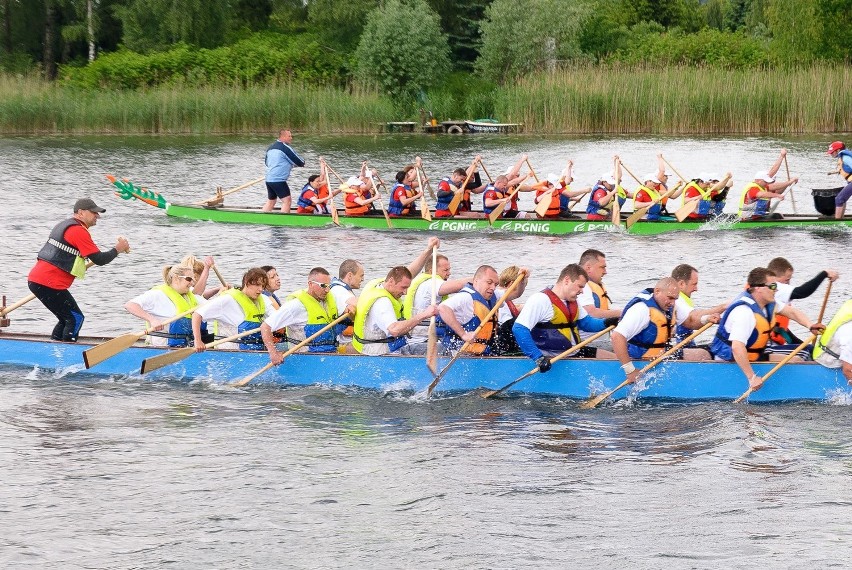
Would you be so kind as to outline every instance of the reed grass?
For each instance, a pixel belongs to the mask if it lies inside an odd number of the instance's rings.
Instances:
[[[438,99],[439,107],[476,109],[479,116],[489,115],[485,106],[493,105],[492,113],[502,121],[523,123],[525,132],[546,133],[773,134],[786,134],[852,131],[852,65],[816,65],[808,68],[732,70],[693,67],[587,66],[530,75],[486,95],[477,91],[468,92],[469,100]],[[405,118],[391,99],[371,90],[305,86],[289,82],[250,87],[226,86],[197,88],[177,86],[161,87],[145,91],[88,91],[31,77],[0,76],[0,132],[10,134],[72,133],[245,133],[268,132],[286,124],[305,132],[374,133],[383,122],[418,118],[416,109]]]
[[[286,124],[303,131],[322,132],[376,132],[383,123],[396,115],[391,101],[374,92],[331,88],[302,86],[291,83],[253,87],[158,88],[145,91],[88,91],[44,82],[36,79],[3,77],[0,81],[0,132],[12,134],[67,133],[75,134],[94,133],[243,133],[270,132]]]
[[[495,98],[495,115],[504,121],[523,123],[525,131],[556,133],[596,133],[729,134],[847,132],[852,130],[852,93],[849,89],[852,67],[843,65],[816,65],[808,68],[729,70],[715,68],[681,67],[648,68],[644,67],[581,67],[531,75],[498,91]]]

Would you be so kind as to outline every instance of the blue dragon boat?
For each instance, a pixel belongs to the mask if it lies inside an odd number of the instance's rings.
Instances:
[[[376,357],[356,355],[299,353],[289,357],[280,365],[257,377],[251,384],[351,386],[381,391],[424,392],[433,379],[423,357],[392,356]],[[140,346],[133,346],[87,370],[83,366],[83,351],[109,339],[101,338],[81,338],[79,343],[58,342],[41,335],[10,334],[0,332],[0,368],[48,369],[69,380],[94,376],[123,377],[140,377],[140,365],[144,359],[162,354],[169,349]],[[655,399],[692,401],[737,399],[746,389],[747,384],[739,368],[733,363],[667,361],[650,370],[638,386],[623,388],[612,396],[616,399],[635,396],[642,400]],[[535,375],[518,383],[507,394],[531,394],[582,399],[613,389],[623,381],[624,375],[616,361],[585,359],[566,359],[555,363],[551,372]],[[749,397],[749,402],[778,402],[800,400],[825,401],[852,401],[852,393],[841,372],[813,363],[793,363],[783,367],[769,379],[763,387]],[[226,384],[254,373],[269,362],[267,352],[216,350],[192,355],[177,363],[146,374],[145,379],[176,382],[197,381]],[[530,359],[518,357],[458,358],[437,387],[435,395],[497,389],[535,368]],[[758,373],[765,374],[773,364],[755,364]],[[442,357],[439,369],[450,361]]]

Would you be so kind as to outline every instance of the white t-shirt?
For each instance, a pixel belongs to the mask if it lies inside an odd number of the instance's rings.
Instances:
[[[177,314],[175,305],[164,292],[158,289],[150,289],[129,301],[137,304],[145,311],[155,317],[161,322],[169,319],[173,317]],[[168,339],[160,336],[149,336],[149,344],[153,346],[168,346]],[[196,302],[200,305],[204,304],[208,301],[199,295],[194,295]],[[168,324],[163,332],[168,332]]]
[[[237,334],[237,327],[244,321],[245,317],[242,309],[237,301],[229,295],[220,295],[208,301],[208,302],[196,311],[206,321],[216,320],[218,324],[216,332],[218,337],[228,337]],[[264,313],[264,318],[268,317],[272,312],[271,304],[264,299],[265,312]],[[234,349],[238,348],[238,343],[229,343],[218,345],[222,348]]]
[[[378,339],[390,337],[389,327],[398,320],[391,301],[385,297],[381,297],[374,302],[370,309],[365,321],[365,334],[367,339]],[[387,343],[365,343],[363,346],[362,354],[371,355],[380,355],[389,353],[389,348]]]
[[[441,304],[447,306],[451,309],[459,324],[463,326],[475,316],[472,296],[462,291],[457,294],[453,295]]]
[[[756,320],[755,315],[749,306],[742,305],[733,309],[729,314],[724,325],[724,330],[729,333],[729,341],[739,341],[746,345],[756,325]],[[786,305],[780,302],[776,302],[776,313],[784,308]]]
[[[694,306],[690,305],[682,296],[676,300],[675,305],[675,311],[677,322],[677,324],[681,324],[689,317],[690,313],[694,310]]]
[[[445,280],[439,276],[435,276],[426,280],[418,286],[417,290],[413,292],[409,290],[408,294],[414,294],[414,300],[413,304],[412,315],[415,315],[427,309],[432,303],[432,283],[435,282],[436,293]],[[421,324],[412,329],[410,338],[407,344],[415,344],[427,341],[428,333],[428,324]],[[437,296],[436,300],[439,304],[442,300]]]
[[[777,289],[775,295],[775,299],[776,303],[779,302],[786,304],[790,304],[790,299],[794,289],[793,285],[777,282]]]
[[[536,292],[527,300],[516,320],[516,324],[520,324],[531,330],[537,324],[545,322],[549,322],[554,318],[555,310],[548,296],[542,292]],[[578,320],[579,320],[589,315],[582,306],[578,306]]]

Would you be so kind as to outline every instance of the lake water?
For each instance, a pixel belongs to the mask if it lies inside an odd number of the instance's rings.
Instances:
[[[426,401],[410,395],[347,389],[255,386],[238,390],[213,385],[57,378],[49,371],[0,367],[0,564],[5,568],[425,568],[652,568],[847,567],[849,556],[852,452],[850,408],[837,402],[772,405],[613,403],[592,411],[580,411],[576,401],[528,396],[488,402],[473,394]],[[92,234],[105,249],[121,234],[129,237],[133,253],[91,273],[72,290],[87,316],[83,334],[113,334],[140,329],[140,322],[123,312],[122,303],[158,282],[161,268],[189,253],[214,256],[226,278],[236,281],[249,266],[277,265],[285,292],[303,286],[307,269],[320,264],[333,272],[347,256],[363,260],[368,278],[383,275],[391,265],[408,262],[425,247],[426,235],[335,228],[291,229],[174,221],[150,206],[114,198],[104,173],[126,177],[177,202],[196,201],[263,175],[262,154],[272,138],[158,137],[5,138],[0,143],[0,292],[12,302],[26,295],[26,275],[51,227],[69,214],[74,200],[87,194],[107,209]],[[361,137],[297,136],[293,144],[314,166],[321,155],[344,177],[368,158],[386,178],[419,153],[433,181],[480,153],[491,174],[505,170],[525,151],[540,177],[559,170],[573,157],[578,186],[590,184],[609,167],[616,152],[637,176],[656,170],[655,154],[662,151],[682,174],[733,171],[737,191],[756,171],[770,167],[781,147],[790,148],[790,173],[803,179],[795,193],[799,212],[814,212],[808,189],[838,186],[824,137],[783,140],[752,138],[723,139],[394,136]],[[751,232],[701,231],[646,237],[614,234],[555,237],[487,234],[440,236],[456,276],[471,274],[480,263],[525,265],[533,271],[528,292],[549,285],[561,268],[592,246],[608,253],[608,288],[619,305],[683,261],[700,269],[699,307],[733,297],[749,270],[781,254],[796,266],[795,285],[830,267],[841,271],[828,305],[828,317],[852,294],[850,231],[763,230]],[[54,318],[35,301],[12,313],[12,332],[49,332]],[[266,193],[260,185],[226,198],[228,204],[261,205]],[[822,290],[797,305],[814,319],[822,299]],[[299,188],[311,169],[293,175]]]

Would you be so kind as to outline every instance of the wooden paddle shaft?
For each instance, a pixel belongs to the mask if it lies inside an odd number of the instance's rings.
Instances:
[[[296,352],[350,316],[348,313],[345,313],[312,335],[292,347],[283,354],[284,359]],[[272,361],[260,370],[232,384],[233,386],[238,387],[242,386],[248,383],[256,377],[274,366]]]

